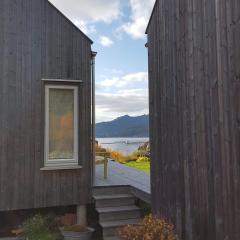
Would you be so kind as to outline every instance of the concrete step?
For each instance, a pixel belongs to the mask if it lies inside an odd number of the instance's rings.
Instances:
[[[133,205],[128,206],[111,207],[99,208],[96,209],[99,214],[99,218],[100,222],[104,222],[113,220],[117,220],[132,219],[140,218],[140,210],[137,206]]]
[[[107,186],[105,187],[95,187],[93,191],[93,198],[95,202],[96,211],[99,217],[99,224],[102,229],[103,237],[104,240],[120,240],[117,233],[117,230],[122,227],[127,225],[136,224],[140,222],[141,213],[139,208],[135,204],[136,197],[132,193],[131,187],[127,186]]]
[[[140,221],[140,219],[127,219],[127,220],[109,221],[100,223],[103,229],[103,237],[117,236],[117,233],[118,229],[122,227],[127,225],[138,224]]]
[[[101,195],[102,197],[102,195],[106,196],[107,195],[124,194],[131,194],[131,188],[128,186],[106,186],[102,187],[94,187],[93,192],[93,196],[97,196]]]
[[[112,195],[101,195],[93,196],[93,197],[95,201],[95,206],[98,208],[106,207],[123,206],[134,205],[135,201],[135,196],[134,196],[131,194],[116,194]]]

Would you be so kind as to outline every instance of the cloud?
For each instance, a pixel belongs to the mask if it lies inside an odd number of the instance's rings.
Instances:
[[[100,44],[105,47],[109,47],[113,45],[114,43],[109,37],[105,36],[100,36],[99,41]]]
[[[101,119],[101,117],[104,121],[106,118],[105,117],[108,116],[108,119],[111,120],[117,117],[128,114],[129,115],[135,116],[145,114],[149,113],[148,112],[148,98],[147,89],[143,90],[144,89],[134,89],[136,90],[128,91],[123,91],[111,94],[112,93],[97,93],[96,96],[97,121],[99,122]],[[103,118],[105,115],[104,120]]]
[[[81,31],[88,35],[88,34],[92,34],[97,32],[95,26],[87,23],[86,21],[80,20],[79,21],[75,21],[74,23],[80,30],[81,28]]]
[[[154,5],[155,0],[130,0],[130,4],[132,12],[131,19],[131,21],[124,23],[118,30],[118,31],[127,33],[129,35],[134,39],[144,39],[145,37],[145,32],[150,16],[152,10]]]
[[[97,122],[102,121],[111,120],[115,118],[126,114],[134,116],[140,115],[148,113],[148,90],[147,85],[148,81],[148,74],[145,72],[138,72],[136,73],[131,73],[126,75],[113,77],[110,79],[106,79],[98,83],[96,87],[96,102],[97,118]]]
[[[123,74],[123,71],[118,69],[113,69],[115,68],[112,69],[106,68],[103,70],[107,73],[112,74]]]
[[[128,87],[128,89],[131,87],[136,87],[136,84],[147,84],[148,79],[148,75],[147,72],[140,72],[136,73],[133,73],[122,76],[116,76],[110,79],[106,79],[102,81],[98,84],[98,87],[112,87],[119,88]]]
[[[61,11],[72,21],[86,33],[93,32],[94,28],[93,23],[98,22],[110,23],[113,21],[118,19],[121,15],[120,0],[93,0],[89,1],[85,0],[48,0],[53,4]]]

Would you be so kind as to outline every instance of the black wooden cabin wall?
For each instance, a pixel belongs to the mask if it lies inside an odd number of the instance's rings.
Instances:
[[[45,0],[0,0],[0,129],[0,211],[68,205],[86,204],[90,202],[91,192],[91,135],[90,131],[91,123],[91,41],[72,24],[61,13]],[[79,79],[84,81],[80,86],[80,112],[79,117],[80,123],[79,138],[80,136],[79,151],[80,161],[83,166],[81,170],[49,171],[40,171],[44,160],[44,146],[43,142],[44,126],[44,108],[42,104],[44,96],[42,78],[53,79]]]
[[[150,126],[152,171],[152,197],[154,212],[168,219],[174,223],[180,236],[186,240],[240,240],[240,93],[240,1],[236,0],[158,0],[149,26],[147,31],[148,35],[150,91]]]

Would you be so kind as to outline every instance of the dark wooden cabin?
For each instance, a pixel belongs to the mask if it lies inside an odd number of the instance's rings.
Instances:
[[[75,205],[84,205],[90,202],[92,182],[91,145],[91,60],[92,56],[91,47],[92,41],[76,27],[60,12],[46,0],[0,0],[0,7],[0,139],[0,211]]]
[[[185,0],[181,1],[173,0],[157,0],[147,29],[149,54],[150,118],[151,152],[152,164],[151,174],[152,182],[152,197],[154,212],[167,218],[175,224],[180,237],[185,240],[240,240],[240,234],[240,46],[240,0]]]

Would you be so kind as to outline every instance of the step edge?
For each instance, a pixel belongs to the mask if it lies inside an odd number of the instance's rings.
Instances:
[[[96,208],[96,211],[99,213],[109,213],[116,212],[131,211],[135,211],[139,210],[140,212],[140,208],[134,205],[130,206],[132,205],[127,205],[129,206],[124,206],[110,207]]]
[[[130,198],[135,199],[136,197],[132,194],[113,194],[111,195],[93,195],[93,198],[96,200],[105,200],[116,199],[120,199],[118,198],[122,199],[127,198],[125,199]]]
[[[131,219],[122,220],[114,221],[109,221],[101,222],[100,225],[103,229],[112,228],[124,226],[138,224],[141,220],[141,218],[135,218]],[[132,222],[133,220],[134,222],[134,223]],[[112,224],[115,223],[114,225]]]

